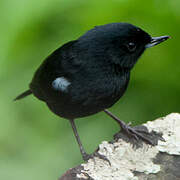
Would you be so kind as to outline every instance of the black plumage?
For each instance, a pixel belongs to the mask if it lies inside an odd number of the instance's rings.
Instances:
[[[150,144],[150,141],[115,117],[108,111],[106,109],[110,107],[118,101],[127,89],[130,77],[130,72],[133,67],[146,48],[153,46],[169,38],[168,36],[162,36],[157,38],[153,38],[143,30],[133,25],[126,23],[113,23],[95,27],[76,40],[67,43],[52,53],[42,64],[35,73],[35,74],[29,87],[30,89],[15,99],[19,99],[32,93],[39,99],[43,101],[47,104],[51,111],[59,116],[70,120],[80,148],[84,160],[87,160],[90,156],[85,153],[76,130],[74,119],[94,114],[101,111],[104,111],[120,123],[121,127],[133,136],[141,138]]]

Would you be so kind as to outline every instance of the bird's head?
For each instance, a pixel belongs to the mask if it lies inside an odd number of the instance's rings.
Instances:
[[[107,60],[122,67],[131,69],[137,61],[140,56],[141,56],[145,49],[152,47],[168,39],[170,37],[168,36],[152,37],[147,33],[141,29],[131,24],[125,23],[111,23],[113,24],[108,24],[100,26],[97,26],[89,31],[79,38],[79,41],[82,46],[86,49],[96,56],[102,56]]]

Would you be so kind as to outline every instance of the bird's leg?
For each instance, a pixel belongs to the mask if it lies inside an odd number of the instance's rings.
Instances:
[[[155,145],[150,139],[143,135],[143,132],[145,135],[144,131],[145,132],[143,129],[141,133],[141,130],[137,130],[125,123],[117,117],[111,113],[111,112],[106,109],[103,111],[107,114],[117,122],[120,126],[122,130],[123,131],[130,136],[134,137],[137,141],[140,138],[141,139],[147,143],[151,145]],[[146,132],[146,134],[151,134],[147,132]]]
[[[82,144],[78,133],[77,130],[74,120],[75,119],[71,119],[70,121],[73,131],[74,134],[80,149],[81,154],[84,161],[88,161],[90,158],[94,158],[94,156],[99,157],[99,158],[104,160],[108,162],[110,164],[109,160],[103,155],[102,155],[97,152],[96,152],[92,154],[87,154],[84,149]]]
[[[70,120],[70,121],[73,131],[74,134],[80,149],[80,151],[84,160],[86,159],[84,158],[88,155],[87,154],[84,149],[82,144],[78,133],[77,130],[74,120]]]

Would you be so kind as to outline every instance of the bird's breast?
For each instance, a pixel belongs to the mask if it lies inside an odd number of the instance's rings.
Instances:
[[[86,77],[87,76],[81,77],[81,79],[80,80],[76,80],[73,82],[69,92],[71,96],[72,100],[73,103],[77,102],[81,102],[82,106],[89,106],[93,105],[95,106],[108,108],[108,107],[113,105],[124,93],[127,87],[129,80],[129,73],[125,73],[121,75],[120,76],[108,74],[102,75],[98,75],[94,78]]]

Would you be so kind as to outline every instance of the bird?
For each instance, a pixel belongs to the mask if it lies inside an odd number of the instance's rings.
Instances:
[[[31,94],[46,104],[52,112],[58,116],[68,120],[70,123],[81,153],[83,160],[86,161],[92,157],[92,154],[87,154],[81,142],[75,123],[75,119],[92,115],[103,111],[120,125],[121,130],[133,138],[144,141],[145,143],[153,145],[152,141],[143,135],[143,133],[135,129],[128,124],[125,123],[107,109],[112,107],[123,95],[127,89],[129,83],[131,71],[138,60],[145,50],[161,43],[170,38],[170,36],[164,35],[166,36],[153,37],[140,28],[129,23],[120,22],[116,23],[111,23],[94,27],[75,40],[69,41],[56,50],[45,59],[35,73],[29,85],[29,89],[18,96],[13,100],[19,100]],[[97,153],[96,156],[105,159],[105,157]]]

